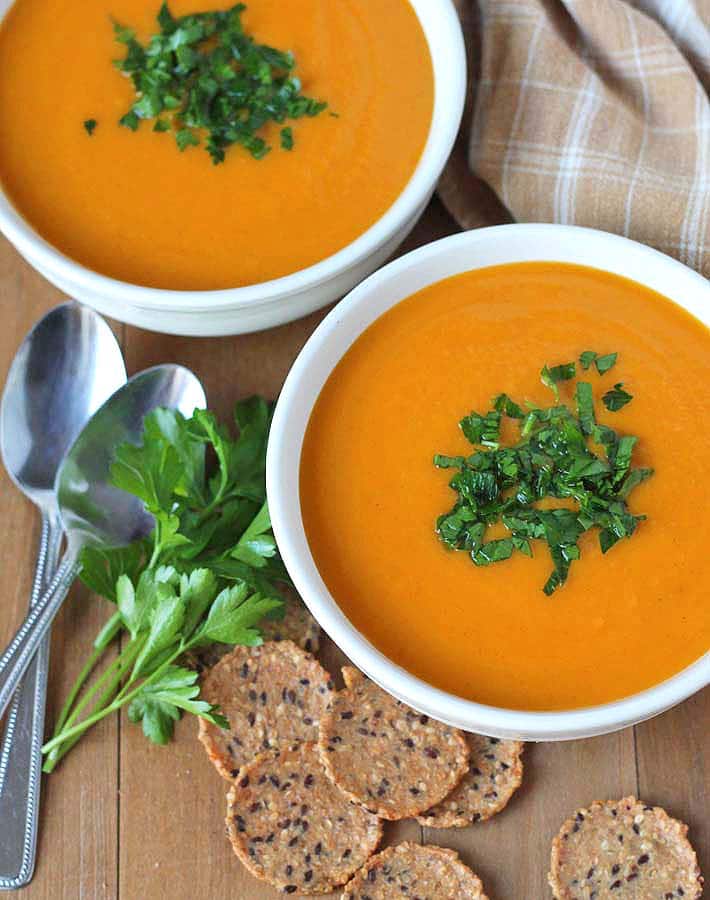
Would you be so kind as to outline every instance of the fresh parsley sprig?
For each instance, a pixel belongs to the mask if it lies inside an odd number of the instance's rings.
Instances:
[[[158,409],[145,418],[142,444],[118,446],[110,475],[113,485],[139,498],[155,521],[151,537],[121,548],[94,547],[83,550],[81,579],[94,591],[116,605],[116,611],[96,639],[94,649],[68,697],[51,738],[45,745],[45,771],[51,771],[87,729],[125,705],[131,722],[141,722],[146,736],[156,743],[167,743],[182,712],[188,712],[225,727],[226,722],[217,709],[200,698],[196,673],[179,664],[186,651],[212,643],[254,645],[261,643],[260,621],[283,614],[283,598],[278,586],[289,581],[278,555],[265,498],[265,454],[272,409],[262,398],[252,398],[236,406],[237,439],[209,411],[197,410],[189,420],[174,410]],[[88,686],[87,682],[112,640],[120,633],[125,634],[121,651]]]
[[[328,104],[301,94],[301,83],[295,75],[295,60],[292,54],[257,42],[245,32],[241,17],[247,6],[241,2],[224,11],[213,11],[175,17],[164,2],[156,18],[161,29],[144,45],[138,41],[133,30],[114,22],[115,38],[126,47],[126,56],[115,63],[118,69],[132,79],[137,98],[118,123],[135,131],[143,120],[152,120],[155,132],[172,132],[179,150],[199,145],[206,133],[206,147],[214,163],[224,162],[226,149],[239,144],[257,159],[261,159],[272,149],[265,136],[265,128],[270,122],[280,126],[280,146],[287,151],[293,150],[295,141],[292,127],[285,121],[318,116]]]
[[[483,416],[474,411],[460,421],[461,431],[477,449],[468,457],[437,455],[434,460],[436,467],[458,470],[449,483],[458,496],[454,508],[437,519],[436,532],[447,547],[468,552],[476,565],[485,566],[510,558],[516,551],[532,557],[532,541],[539,540],[546,542],[554,568],[543,589],[549,595],[566,582],[572,562],[580,558],[579,539],[588,530],[597,529],[603,554],[623,538],[630,538],[645,516],[631,514],[626,501],[634,488],[653,474],[652,468],[632,468],[633,451],[638,439],[597,423],[592,384],[579,380],[574,391],[576,410],[560,402],[559,383],[575,379],[577,369],[575,361],[550,367],[543,366],[540,380],[554,392],[554,407],[521,406],[504,393],[493,399],[491,410]],[[601,355],[585,350],[578,361],[585,372],[594,364],[601,376],[617,363],[617,353]],[[633,399],[619,382],[601,398],[608,411],[616,412]],[[513,446],[502,446],[500,432],[503,415],[519,423],[519,439]],[[488,528],[501,521],[511,536],[485,541]],[[540,508],[539,501],[549,498],[560,499],[569,504],[558,508]]]

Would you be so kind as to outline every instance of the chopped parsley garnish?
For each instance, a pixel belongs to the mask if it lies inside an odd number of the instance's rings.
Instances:
[[[294,143],[293,132],[291,127],[286,127],[280,130],[280,140],[282,149],[289,151],[293,149]]]
[[[327,103],[302,95],[300,81],[294,74],[295,60],[292,54],[258,43],[244,31],[241,16],[247,6],[241,2],[224,11],[213,11],[174,17],[164,2],[157,17],[160,30],[144,45],[138,41],[133,30],[114,22],[115,39],[126,46],[126,56],[115,62],[118,70],[131,77],[137,96],[129,111],[118,122],[136,132],[142,120],[153,120],[153,131],[171,131],[180,150],[204,143],[214,163],[222,162],[229,147],[235,144],[244,147],[255,159],[262,159],[271,149],[263,131],[270,122],[282,125],[288,120],[316,116],[327,108]],[[285,151],[294,148],[294,135],[290,125],[280,129],[280,144]]]
[[[587,371],[593,362],[600,376],[604,374],[616,364],[618,353],[612,353],[604,355],[600,355],[593,351],[584,351],[580,356],[579,361],[583,370]]]
[[[450,549],[467,551],[478,567],[509,559],[516,551],[528,556],[533,555],[532,542],[538,540],[546,542],[554,568],[542,590],[549,595],[566,582],[572,562],[580,558],[579,537],[595,528],[603,554],[623,538],[630,538],[645,516],[631,514],[626,501],[634,488],[653,474],[653,469],[631,466],[637,438],[597,423],[592,384],[580,380],[574,389],[575,410],[560,402],[558,383],[576,378],[575,362],[542,368],[541,379],[554,393],[555,405],[544,407],[517,404],[506,394],[498,394],[485,416],[473,411],[460,421],[461,430],[475,449],[471,456],[434,456],[437,468],[458,470],[449,483],[458,496],[452,509],[437,519],[436,530],[441,541]],[[601,375],[617,362],[617,353],[602,356],[587,350],[580,356],[580,366],[585,372],[593,364]],[[603,396],[604,405],[611,411],[618,411],[632,399],[619,382]],[[503,416],[518,422],[519,439],[511,445],[502,444],[500,432]],[[485,541],[488,528],[501,522],[511,536]],[[554,509],[549,500],[564,500],[566,504]]]
[[[546,364],[541,371],[541,379],[544,384],[552,389],[556,399],[559,399],[559,391],[557,386],[560,382],[570,380],[574,378],[576,371],[575,363],[571,362],[554,366],[550,368]]]
[[[93,133],[98,123],[95,119],[88,119],[83,122],[83,126],[90,137]]]
[[[609,411],[617,411],[621,409],[633,399],[632,395],[623,390],[623,383],[617,383],[612,390],[610,390],[604,394],[602,399],[604,404]]]

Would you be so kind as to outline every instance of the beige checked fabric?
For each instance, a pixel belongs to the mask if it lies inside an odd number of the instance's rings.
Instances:
[[[588,226],[622,234],[665,251],[710,278],[710,0],[455,0],[464,26],[469,51],[470,93],[461,136],[440,185],[440,194],[454,216],[467,228],[509,220],[554,222]]]

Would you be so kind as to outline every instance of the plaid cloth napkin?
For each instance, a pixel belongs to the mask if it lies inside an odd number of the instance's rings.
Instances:
[[[710,0],[456,0],[468,43],[471,86],[462,132],[439,189],[443,200],[462,226],[469,228],[511,220],[579,224],[622,234],[661,249],[710,278]]]

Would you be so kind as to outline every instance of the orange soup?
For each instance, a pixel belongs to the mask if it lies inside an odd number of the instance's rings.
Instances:
[[[162,0],[17,0],[0,28],[0,177],[7,195],[31,225],[62,252],[97,272],[133,283],[169,289],[218,289],[252,284],[292,273],[330,256],[366,231],[392,205],[414,172],[428,135],[433,107],[433,72],[426,38],[408,0],[383,0],[374,5],[366,0],[248,0],[243,26],[258,42],[293,51],[304,94],[329,102],[328,111],[291,122],[295,144],[290,152],[279,148],[279,128],[266,129],[273,151],[258,161],[242,148],[230,147],[225,163],[214,165],[202,146],[178,152],[172,135],[153,132],[150,120],[134,132],[117,124],[135,98],[132,83],[111,64],[126,52],[114,39],[111,19],[134,28],[142,42],[158,30],[155,19]],[[173,0],[169,8],[177,15],[229,7],[223,0]],[[82,123],[91,119],[98,123],[90,136]]]
[[[710,333],[704,325],[669,300],[637,284],[597,270],[552,262],[492,267],[459,275],[431,286],[397,305],[366,330],[335,368],[314,407],[301,455],[300,498],[307,537],[317,566],[334,598],[357,628],[387,656],[427,682],[459,696],[492,705],[529,710],[556,710],[589,706],[628,696],[666,679],[700,657],[710,647],[710,532],[704,502],[710,480],[710,433],[703,423],[710,409]],[[598,531],[584,532],[566,584],[547,597],[541,589],[551,571],[550,554],[542,541],[534,541],[532,559],[519,553],[487,567],[474,567],[468,553],[448,551],[435,532],[436,517],[452,508],[451,472],[434,468],[434,453],[469,455],[473,450],[457,423],[473,409],[484,413],[499,392],[549,408],[554,400],[539,378],[541,366],[574,360],[587,349],[619,353],[615,367],[601,375],[592,370],[581,374],[593,386],[598,422],[639,438],[633,463],[656,471],[628,496],[631,513],[648,515],[633,535],[601,555]],[[615,412],[607,411],[600,398],[620,381],[634,400]],[[561,402],[573,405],[571,382],[559,384]]]

